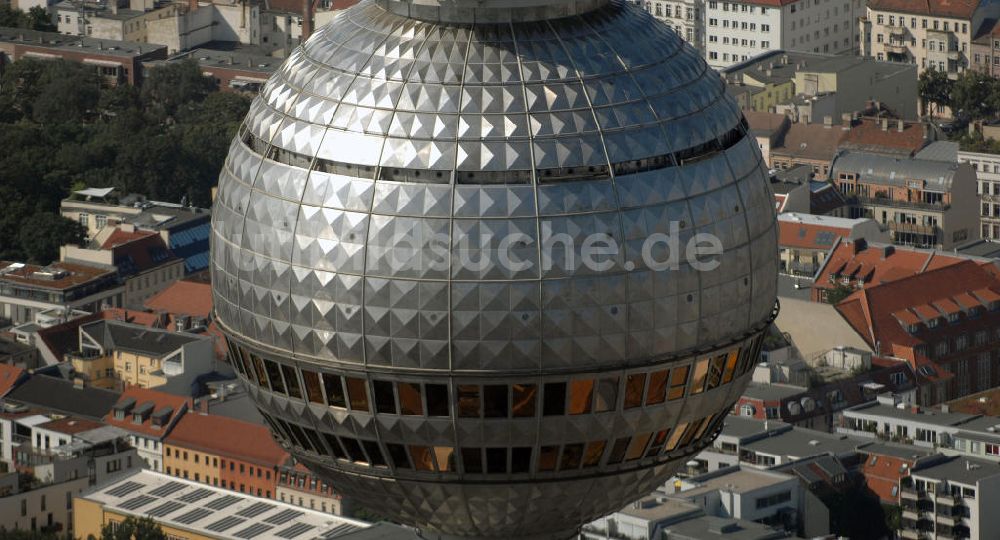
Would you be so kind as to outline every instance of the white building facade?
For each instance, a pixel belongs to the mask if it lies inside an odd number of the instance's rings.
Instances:
[[[705,29],[705,0],[635,0],[635,3],[651,14],[656,18],[675,30],[675,32],[696,48],[704,51]]]
[[[735,1],[705,1],[705,57],[711,67],[718,69],[725,68],[766,52],[775,49],[835,54],[851,54],[857,49],[857,30],[854,22],[863,9],[861,0],[739,0]]]
[[[980,216],[981,238],[992,240],[1000,240],[1000,155],[995,154],[958,151],[958,161],[968,163],[976,170],[977,180],[977,191],[980,201]]]

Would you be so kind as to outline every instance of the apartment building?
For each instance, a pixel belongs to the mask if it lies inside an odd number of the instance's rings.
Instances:
[[[147,469],[159,472],[163,472],[163,442],[166,436],[188,409],[188,401],[183,397],[138,387],[129,387],[122,393],[120,398],[103,421],[108,425],[114,426],[128,433],[132,446],[136,448]]]
[[[0,261],[0,319],[6,319],[15,325],[33,322],[40,312],[52,310],[60,313],[75,310],[94,312],[106,306],[113,307],[121,306],[124,301],[124,290],[113,267],[94,266],[64,262],[55,262],[45,267],[17,262]]]
[[[344,515],[345,511],[343,498],[325,481],[314,474],[303,465],[291,458],[279,467],[278,480],[276,490],[276,499],[293,505],[336,515]]]
[[[983,22],[972,41],[972,63],[971,68],[982,73],[995,77],[1000,76],[1000,21],[989,19]]]
[[[935,538],[966,538],[977,539],[1000,538],[1000,514],[996,510],[996,502],[1000,496],[1000,469],[993,463],[971,458],[953,458],[922,467],[911,472],[909,477],[901,480],[901,495],[902,509],[900,537],[906,539]]]
[[[979,210],[981,235],[982,239],[1000,240],[1000,155],[995,154],[964,151],[958,151],[957,160],[961,163],[968,163],[976,171],[977,179],[977,193],[979,197],[980,208]]]
[[[53,14],[59,33],[103,39],[144,43],[150,42],[147,26],[149,22],[173,16],[184,8],[184,4],[151,0],[113,0],[106,2],[65,0],[54,5],[49,9]]]
[[[873,283],[853,293],[836,305],[837,309],[858,334],[879,354],[907,361],[915,373],[932,380],[918,389],[918,403],[932,404],[964,396],[996,385],[1000,376],[995,366],[1000,357],[1000,279],[993,264],[966,260],[961,262],[885,283]]]
[[[856,48],[856,26],[854,22],[863,9],[861,0],[753,0],[719,1],[711,0],[706,2],[705,17],[706,31],[705,44],[706,58],[710,66],[719,69],[734,65],[775,49],[837,54],[852,53]]]
[[[958,74],[971,67],[972,45],[976,33],[987,19],[995,19],[1000,13],[1000,4],[993,0],[869,0],[865,15],[859,20],[861,39],[861,55],[889,61],[916,64],[920,70],[933,69],[947,73],[952,78],[957,78]]]
[[[138,231],[130,223],[107,229],[87,246],[63,245],[60,249],[60,261],[67,262],[116,268],[125,288],[123,306],[127,309],[141,310],[145,301],[185,275],[185,260],[173,254],[160,235],[152,231]]]
[[[163,460],[166,474],[209,485],[222,487],[242,493],[274,499],[277,492],[279,467],[287,461],[288,455],[274,440],[266,427],[218,415],[189,412],[183,416],[164,441]]]
[[[956,246],[979,238],[980,230],[978,215],[979,204],[976,192],[976,174],[970,165],[910,158],[896,158],[872,153],[844,151],[833,162],[830,178],[852,205],[851,217],[869,217],[888,230],[894,244],[950,250]]]
[[[184,259],[185,273],[190,274],[207,268],[209,255],[209,232],[211,215],[208,210],[179,204],[148,200],[144,196],[132,194],[120,197],[114,188],[89,188],[75,191],[60,203],[60,215],[84,225],[88,232],[88,239],[103,244],[113,234],[115,227],[130,225],[137,231],[152,231],[160,235],[173,254]]]
[[[79,349],[67,355],[74,370],[74,376],[90,386],[115,389],[134,385],[143,388],[152,388],[166,384],[168,380],[183,387],[193,382],[195,378],[211,371],[214,358],[212,338],[183,332],[175,332],[114,320],[98,320],[79,326]]]
[[[632,0],[639,6],[670,27],[681,37],[694,47],[703,50],[705,34],[705,0]]]

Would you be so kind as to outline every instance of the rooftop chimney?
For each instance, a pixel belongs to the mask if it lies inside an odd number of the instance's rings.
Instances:
[[[905,128],[904,121],[902,120],[898,120],[897,125],[897,131],[901,133],[904,131],[904,126]]]
[[[189,0],[189,10],[191,11],[195,11],[199,8],[198,1],[199,0]]]
[[[842,113],[842,130],[849,130],[853,124],[852,117],[852,113]]]
[[[894,246],[890,245],[889,245],[882,247],[882,252],[881,259],[884,260],[891,256],[894,252]]]
[[[888,122],[888,118],[882,118],[881,121],[881,130],[885,132],[886,131],[888,131],[888,127],[889,123]]]
[[[856,240],[852,244],[854,255],[863,251],[867,248],[867,243],[864,238],[860,238]]]
[[[833,117],[830,115],[825,115],[823,121],[824,127],[828,129],[832,128],[833,122]]]
[[[302,15],[301,38],[301,42],[304,43],[310,36],[313,30],[312,28],[313,22],[313,5],[312,0],[302,0]]]

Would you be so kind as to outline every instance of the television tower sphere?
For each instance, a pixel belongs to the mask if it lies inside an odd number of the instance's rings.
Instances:
[[[227,338],[232,362],[278,441],[339,493],[391,520],[416,526],[429,538],[567,538],[581,525],[650,493],[713,439],[750,378],[764,333],[776,314],[777,238],[775,212],[762,154],[722,80],[674,31],[622,0],[366,0],[336,17],[297,48],[262,88],[229,151],[213,211],[211,268],[216,322]]]

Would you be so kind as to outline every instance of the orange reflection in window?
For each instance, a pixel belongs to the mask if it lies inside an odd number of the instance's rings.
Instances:
[[[438,469],[441,472],[450,472],[455,470],[454,447],[446,447],[436,446],[434,448],[434,452],[437,463]]]
[[[634,408],[641,405],[645,383],[646,373],[637,373],[628,375],[626,382],[624,402],[624,409]]]
[[[702,359],[696,363],[693,374],[693,379],[690,393],[693,395],[703,392],[707,378],[709,359]]]
[[[314,372],[306,370],[302,370],[302,374],[308,400],[313,403],[324,404],[324,400],[321,388],[320,378],[318,374]]]
[[[543,472],[554,471],[557,463],[559,448],[558,446],[542,446],[540,449],[539,461],[538,466],[538,470]]]
[[[409,383],[398,383],[398,392],[401,414],[406,415],[410,415],[423,416],[423,411],[421,389],[419,384]]]
[[[668,452],[672,451],[677,448],[677,446],[688,424],[686,423],[681,423],[676,426],[668,439],[664,449]]]
[[[739,349],[734,349],[727,354],[725,369],[722,380],[722,384],[727,384],[733,379],[737,365],[739,356]]]
[[[593,441],[587,444],[584,454],[583,461],[583,468],[599,466],[606,445],[606,441]]]
[[[533,417],[536,413],[536,403],[538,390],[537,385],[533,384],[512,384],[513,397],[512,408],[514,417]]]
[[[652,436],[652,433],[643,433],[634,437],[628,448],[626,455],[626,461],[630,461],[638,459],[642,457],[646,446]]]
[[[670,387],[668,399],[672,401],[683,397],[685,392],[685,388],[689,371],[689,366],[685,365],[673,369],[670,379]]]
[[[410,456],[415,469],[421,471],[433,471],[434,469],[432,455],[430,448],[425,446],[417,446],[411,445],[409,448]]]
[[[650,405],[662,403],[666,400],[666,395],[668,375],[669,370],[663,370],[654,372],[650,374],[649,387],[646,399],[646,405]]]
[[[583,443],[578,443],[576,444],[564,444],[560,466],[560,471],[579,469],[583,454]]]
[[[570,387],[569,408],[568,413],[572,415],[585,414],[590,412],[594,385],[594,379],[585,379],[583,380],[575,380],[570,382]]]
[[[349,377],[345,377],[348,395],[350,403],[351,409],[357,411],[369,411],[368,395],[366,383],[364,379]]]

